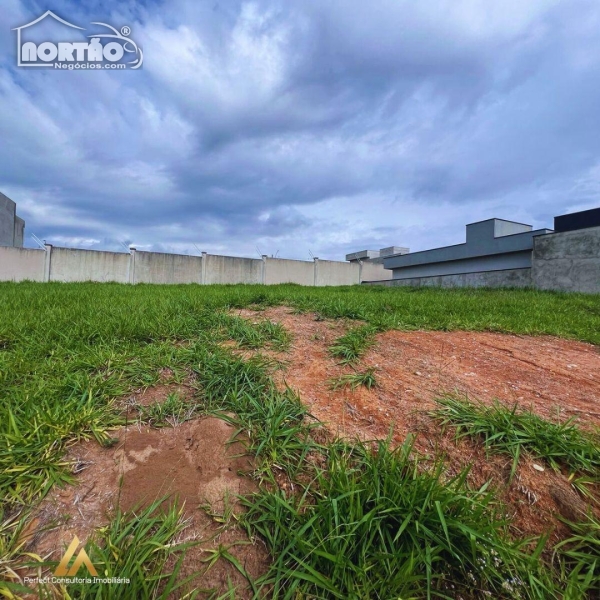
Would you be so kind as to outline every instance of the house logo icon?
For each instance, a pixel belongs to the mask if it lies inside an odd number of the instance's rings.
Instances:
[[[17,67],[29,67],[68,69],[139,69],[143,62],[143,51],[130,36],[131,28],[127,26],[121,27],[120,31],[108,24],[94,21],[90,24],[107,28],[107,30],[88,35],[82,34],[86,29],[65,20],[49,10],[38,18],[12,30],[17,32]],[[36,36],[36,32],[44,25],[58,24],[69,40],[53,41]]]

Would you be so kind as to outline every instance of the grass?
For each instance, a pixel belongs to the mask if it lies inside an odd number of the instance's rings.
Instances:
[[[289,334],[280,324],[272,322],[268,320],[262,320],[252,323],[245,319],[240,317],[223,314],[219,314],[220,320],[226,338],[238,342],[240,347],[252,349],[259,349],[265,346],[269,346],[278,351],[284,351],[288,349],[290,342],[290,338]]]
[[[124,572],[131,581],[127,584],[106,584],[102,583],[88,584],[70,584],[62,586],[65,598],[82,599],[116,599],[165,600],[186,587],[189,578],[178,578],[179,572],[185,549],[191,544],[174,541],[185,528],[182,511],[174,506],[163,511],[160,506],[164,499],[159,499],[143,510],[126,513],[118,510],[108,526],[97,530],[95,536],[87,546],[90,558],[98,573],[98,578],[123,578]],[[168,569],[168,562],[174,562],[175,566]]]
[[[590,513],[584,521],[576,523],[566,521],[572,532],[571,537],[558,543],[555,547],[555,552],[560,558],[562,565],[570,569],[570,583],[575,589],[578,584],[580,588],[585,588],[600,598],[600,520]]]
[[[141,421],[155,427],[175,426],[191,419],[198,415],[199,409],[198,404],[187,400],[176,393],[170,393],[164,401],[153,403],[148,406],[140,406],[139,408]]]
[[[482,439],[485,447],[493,451],[505,453],[513,457],[511,476],[515,473],[519,459],[525,451],[534,458],[544,460],[557,470],[563,465],[572,472],[580,472],[600,476],[600,435],[581,430],[574,419],[552,422],[544,419],[528,410],[521,409],[516,405],[508,407],[497,401],[490,405],[470,402],[466,399],[449,397],[437,401],[441,408],[432,413],[444,425],[449,425],[455,428],[458,436],[469,436]]]
[[[452,480],[444,480],[444,463],[438,463],[429,471],[420,470],[410,442],[393,451],[386,442],[380,442],[375,452],[361,444],[351,446],[336,444],[329,450],[327,466],[299,497],[287,497],[283,492],[264,489],[252,499],[246,500],[248,511],[244,519],[251,533],[258,533],[265,539],[274,560],[271,570],[257,583],[271,589],[274,598],[293,598],[304,597],[349,599],[372,598],[442,598],[471,595],[473,590],[495,597],[546,598],[548,590],[536,566],[539,548],[533,554],[524,552],[525,542],[508,542],[505,522],[494,503],[494,493],[484,488],[472,492],[466,485],[466,470]]]
[[[330,346],[329,351],[342,364],[351,364],[356,363],[375,342],[374,336],[378,330],[374,327],[366,325],[351,329],[348,333],[336,339],[334,343]]]
[[[349,385],[353,390],[360,386],[365,386],[368,390],[377,385],[375,373],[375,368],[371,367],[362,372],[358,372],[342,375],[329,381],[331,389],[335,390]]]
[[[282,596],[310,581],[288,576],[290,556],[304,557],[302,544],[295,549],[291,541],[316,545],[300,569],[316,564],[327,580],[335,574],[338,588],[375,595],[382,585],[370,575],[388,576],[399,558],[403,567],[391,580],[396,585],[441,594],[445,585],[468,586],[471,557],[459,542],[461,523],[471,523],[477,536],[480,530],[465,506],[475,515],[486,513],[496,529],[482,546],[507,551],[502,578],[531,564],[530,554],[501,540],[503,525],[485,491],[469,493],[460,481],[446,482],[441,475],[417,473],[408,459],[384,449],[372,458],[365,448],[320,447],[312,438],[316,425],[294,392],[275,389],[263,359],[242,360],[219,343],[233,339],[240,347],[285,349],[290,341],[284,329],[266,320],[252,323],[231,315],[231,309],[287,304],[299,312],[312,311],[324,318],[356,319],[363,322],[333,344],[332,354],[344,363],[355,364],[373,342],[375,333],[387,329],[483,330],[530,334],[548,334],[600,344],[600,297],[525,290],[456,290],[360,287],[332,288],[303,288],[299,286],[129,286],[113,284],[0,284],[0,596],[15,582],[14,569],[24,557],[20,534],[30,511],[52,486],[69,482],[71,475],[64,458],[68,446],[86,437],[109,443],[112,429],[123,423],[120,400],[134,389],[157,384],[161,370],[170,368],[177,383],[194,371],[201,392],[195,410],[221,414],[250,436],[251,449],[257,456],[257,479],[265,482],[261,495],[273,484],[272,470],[283,472],[306,493],[298,498],[259,496],[264,527],[271,522],[278,545],[284,538],[275,532],[280,515],[293,538],[273,559],[283,569],[277,582]],[[160,598],[178,562],[165,560],[165,553],[176,547],[180,531],[172,518],[142,512],[136,517],[117,514],[87,551],[118,576],[138,577],[139,569],[149,569],[153,594]],[[318,543],[319,535],[333,554],[351,542],[334,527],[329,533],[314,520],[306,532],[306,540],[299,539],[299,523],[316,510],[331,524],[336,515],[345,531],[357,531],[372,543],[356,549],[345,576]],[[562,559],[563,553],[578,546],[575,540],[557,553],[559,566],[550,572],[539,560],[539,589],[548,588],[548,598],[555,597],[548,580],[580,592],[585,581],[576,575],[578,558]],[[154,426],[173,424],[193,415],[173,396],[165,404],[144,408],[143,419]],[[394,501],[403,507],[403,519],[414,516],[400,536],[398,554],[386,554],[390,524],[401,518]],[[492,572],[471,572],[492,589],[505,582]],[[363,500],[375,503],[356,523],[355,512],[344,518],[339,507],[353,512]],[[328,463],[324,471],[317,470],[312,459],[317,455]],[[255,529],[261,528],[258,509],[252,511]],[[91,592],[71,589],[72,598]],[[320,597],[334,597],[325,586]],[[365,490],[360,481],[369,481],[373,490]],[[141,598],[150,591],[135,587]],[[449,510],[438,513],[436,501]],[[406,549],[416,543],[412,559]],[[421,493],[430,488],[429,500]],[[445,573],[443,581],[433,570]],[[448,560],[448,572],[440,568]],[[104,597],[100,587],[95,597]]]

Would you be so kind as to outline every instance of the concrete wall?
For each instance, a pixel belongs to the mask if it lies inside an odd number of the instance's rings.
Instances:
[[[514,252],[509,254],[501,255],[482,256],[468,259],[429,264],[410,266],[393,270],[393,279],[402,279],[422,277],[427,277],[437,275],[450,275],[468,273],[475,273],[487,271],[528,268],[531,267],[532,255],[532,250],[528,250],[521,252]]]
[[[531,268],[523,268],[521,269],[516,269],[492,271],[488,272],[470,273],[401,279],[393,279],[385,281],[381,281],[365,282],[369,285],[384,285],[389,287],[398,286],[409,286],[418,287],[423,286],[446,287],[450,288],[455,287],[531,287],[532,283]]]
[[[21,281],[28,280],[41,282],[44,281],[44,269],[46,252],[42,250],[27,249],[8,247],[0,247],[0,281]]]
[[[53,247],[49,247],[51,254],[49,273],[49,281],[73,282],[82,281],[114,282],[127,283],[130,255],[126,253],[120,253]]]
[[[392,271],[383,267],[383,264],[363,262],[361,268],[361,282],[375,281],[388,280],[392,278]]]
[[[14,225],[14,247],[22,248],[24,244],[24,237],[25,221],[16,215]]]
[[[315,276],[314,263],[304,261],[270,258],[266,258],[266,266],[265,283],[269,285],[283,283],[296,283],[301,285],[312,286],[315,284]]]
[[[13,246],[14,244],[15,221],[16,211],[16,204],[2,193],[0,193],[0,246]]]
[[[534,243],[532,272],[533,282],[535,286],[541,289],[546,289],[593,293],[600,293],[600,226],[536,237]]]
[[[202,283],[202,258],[197,256],[179,255],[162,253],[140,252],[133,252],[134,260],[134,274],[133,283],[174,284]]]
[[[263,260],[204,254],[203,255],[205,272],[204,283],[209,284],[234,284],[238,283],[249,284],[259,284],[263,282]]]
[[[341,286],[359,284],[360,268],[358,263],[343,262],[320,260],[315,261],[316,277],[316,286]]]

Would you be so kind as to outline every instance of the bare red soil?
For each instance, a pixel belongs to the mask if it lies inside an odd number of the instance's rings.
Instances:
[[[370,389],[364,387],[331,389],[331,379],[353,372],[352,367],[340,366],[327,350],[335,339],[357,324],[353,322],[327,321],[314,314],[296,314],[284,306],[261,311],[239,310],[235,314],[252,320],[269,319],[284,326],[293,336],[290,352],[277,356],[287,364],[285,369],[273,373],[280,386],[287,385],[296,391],[312,413],[335,435],[366,440],[383,439],[392,432],[393,444],[401,444],[409,434],[416,434],[415,447],[427,456],[441,451],[447,455],[449,475],[457,473],[467,464],[472,464],[470,483],[479,486],[491,479],[509,508],[514,535],[531,535],[554,529],[554,538],[563,537],[567,530],[556,519],[557,512],[571,518],[574,506],[584,510],[584,505],[563,474],[555,472],[545,464],[523,457],[516,475],[509,483],[512,458],[496,455],[488,455],[476,441],[466,439],[456,440],[452,431],[443,431],[428,413],[436,407],[435,399],[448,394],[458,394],[484,402],[495,400],[529,409],[548,419],[579,417],[581,426],[600,425],[600,349],[595,345],[545,336],[533,337],[484,332],[390,331],[377,335],[376,342],[355,368],[360,371],[374,366],[378,385]]]

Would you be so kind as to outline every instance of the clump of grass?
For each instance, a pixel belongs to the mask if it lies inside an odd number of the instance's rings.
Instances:
[[[273,322],[269,320],[263,320],[253,323],[243,318],[226,315],[222,315],[222,322],[229,338],[235,340],[242,347],[253,349],[260,349],[267,345],[277,350],[282,351],[286,350],[289,346],[290,340],[290,335],[281,324]]]
[[[126,513],[118,510],[108,526],[97,530],[87,548],[92,563],[98,572],[98,578],[125,578],[131,581],[127,584],[96,583],[70,584],[63,587],[66,598],[126,599],[137,598],[144,600],[166,599],[185,587],[196,574],[180,579],[179,572],[184,552],[191,544],[176,541],[186,526],[183,516],[183,510],[173,504],[166,510],[159,508],[166,498],[161,498],[143,510]]]
[[[469,436],[482,439],[486,448],[498,452],[506,453],[513,457],[511,476],[515,473],[520,456],[526,451],[535,458],[544,459],[557,470],[562,464],[572,471],[594,474],[600,473],[600,438],[596,435],[581,430],[572,419],[562,422],[553,423],[540,417],[529,410],[519,409],[516,404],[510,408],[497,401],[490,405],[474,403],[462,398],[450,397],[437,400],[440,408],[431,413],[445,425],[455,427],[458,437]]]
[[[301,496],[289,497],[280,490],[264,490],[244,501],[249,511],[242,517],[251,533],[260,533],[274,558],[271,568],[257,583],[271,589],[273,598],[317,597],[322,598],[408,598],[472,596],[473,589],[493,597],[545,598],[543,585],[536,576],[536,563],[541,547],[530,555],[521,551],[521,545],[507,541],[505,521],[495,508],[491,490],[470,491],[466,485],[467,470],[447,482],[441,461],[426,472],[418,468],[417,459],[411,456],[412,440],[394,451],[382,441],[374,452],[366,445],[349,446],[338,442],[329,449],[327,466]]]
[[[354,328],[344,335],[336,339],[334,343],[330,346],[329,351],[334,357],[340,360],[341,364],[351,364],[358,361],[370,347],[374,345],[375,341],[374,337],[377,329],[374,327],[367,325]]]
[[[365,386],[368,390],[377,385],[375,373],[375,368],[371,367],[363,372],[358,372],[342,375],[336,378],[331,379],[329,383],[331,389],[335,390],[349,385],[353,390],[360,386]]]
[[[206,355],[198,369],[198,377],[203,389],[206,409],[217,413],[223,418],[236,425],[249,436],[252,450],[263,462],[262,474],[268,473],[273,464],[293,477],[304,468],[304,459],[314,446],[309,433],[317,425],[308,421],[308,412],[296,394],[289,389],[279,392],[267,374],[260,359],[246,361],[237,357],[232,357],[224,352],[215,351]]]
[[[562,568],[569,571],[568,581],[571,588],[579,592],[579,596],[573,595],[564,597],[584,597],[583,592],[587,592],[591,598],[592,591],[596,597],[600,597],[600,522],[591,511],[585,520],[575,523],[563,520],[572,529],[573,535],[557,544],[554,549],[555,557],[558,557]]]
[[[197,415],[200,407],[197,403],[190,402],[177,393],[170,393],[167,397],[164,402],[157,402],[153,403],[148,406],[140,406],[140,420],[154,427],[175,426],[191,419]]]

